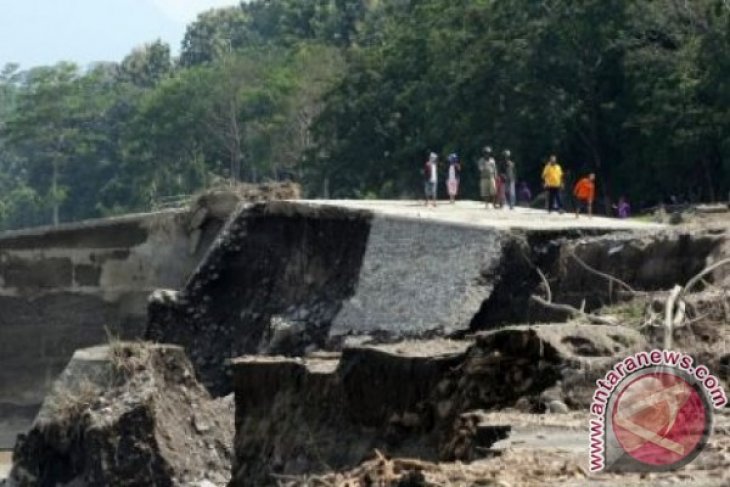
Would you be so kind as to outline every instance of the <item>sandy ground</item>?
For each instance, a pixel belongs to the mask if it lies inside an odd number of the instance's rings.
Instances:
[[[577,219],[573,213],[560,214],[556,213],[549,214],[543,210],[526,208],[504,209],[486,209],[483,203],[472,201],[459,201],[454,204],[442,201],[435,207],[425,207],[422,202],[402,200],[302,200],[301,203],[313,205],[330,205],[363,210],[370,210],[377,214],[418,220],[422,219],[490,228],[518,228],[534,230],[571,229],[641,230],[660,229],[662,225],[634,220],[623,220],[611,218],[582,216]]]

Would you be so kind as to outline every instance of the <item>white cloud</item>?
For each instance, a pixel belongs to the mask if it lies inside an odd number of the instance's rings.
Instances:
[[[186,24],[195,19],[199,13],[214,8],[233,6],[239,4],[239,0],[152,0],[155,6],[169,18],[176,22]]]

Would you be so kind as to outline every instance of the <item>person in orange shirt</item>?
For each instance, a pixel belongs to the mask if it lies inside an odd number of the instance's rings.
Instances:
[[[595,174],[591,173],[577,182],[574,188],[573,193],[576,199],[576,217],[577,219],[582,208],[585,208],[589,216],[592,216],[593,204],[595,197]]]

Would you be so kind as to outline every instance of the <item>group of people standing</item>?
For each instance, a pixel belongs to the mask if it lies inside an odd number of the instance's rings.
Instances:
[[[480,172],[480,192],[488,207],[505,207],[514,208],[518,202],[527,203],[532,199],[532,195],[526,183],[522,182],[517,189],[516,166],[508,149],[504,153],[505,158],[503,171],[499,171],[495,160],[491,152],[491,148],[485,147],[483,156],[479,160],[477,164]],[[424,169],[425,189],[425,205],[436,206],[438,183],[438,167],[439,159],[437,153],[431,153]],[[459,192],[462,166],[459,156],[455,153],[451,153],[447,158],[448,164],[446,187],[450,202],[454,203]]]
[[[437,198],[438,188],[438,154],[431,152],[429,158],[424,167],[424,181],[425,201],[426,207],[430,204],[435,207]],[[447,189],[451,203],[454,203],[458,194],[461,168],[461,164],[457,154],[453,153],[448,156],[448,170],[446,183]]]
[[[488,146],[483,148],[482,155],[477,163],[480,177],[480,195],[487,209],[505,207],[512,209],[519,203],[529,204],[532,199],[532,195],[526,183],[522,181],[518,188],[516,177],[516,165],[509,150],[503,151],[504,160],[498,165],[491,148]],[[564,213],[564,206],[561,195],[565,187],[565,175],[555,155],[551,155],[543,169],[542,176],[543,186],[546,192],[546,208],[549,214],[555,211]],[[595,197],[595,173],[590,173],[577,181],[573,188],[576,218],[582,211],[592,216]],[[424,169],[426,204],[436,206],[438,183],[438,154],[431,153]],[[459,157],[455,152],[448,156],[448,166],[446,187],[450,202],[454,203],[458,194],[462,167]],[[626,205],[619,210],[619,216],[626,217]]]
[[[516,165],[512,159],[510,150],[504,150],[504,161],[502,165],[502,171],[499,170],[491,148],[487,146],[482,150],[482,156],[477,163],[480,175],[480,193],[484,201],[487,208],[502,207],[508,206],[513,210],[517,202],[516,183]]]

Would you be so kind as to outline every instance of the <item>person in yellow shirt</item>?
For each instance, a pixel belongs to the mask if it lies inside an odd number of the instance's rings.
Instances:
[[[561,167],[558,163],[556,155],[551,155],[549,160],[543,170],[542,176],[544,187],[548,193],[548,213],[556,210],[563,214],[563,207],[560,195],[560,192],[563,187],[563,171]]]

